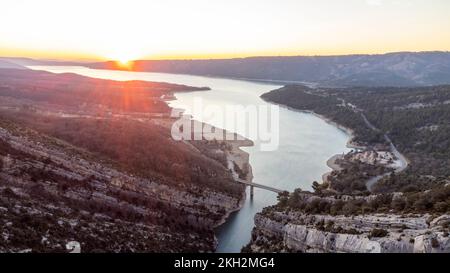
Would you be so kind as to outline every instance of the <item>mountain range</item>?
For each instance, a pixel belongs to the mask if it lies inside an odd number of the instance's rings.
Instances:
[[[0,57],[0,68],[24,68],[29,65],[42,65],[83,66],[97,69],[128,70],[146,72],[172,73],[231,78],[248,79],[262,81],[271,81],[283,83],[312,83],[326,87],[373,86],[425,86],[450,84],[450,52],[438,51],[428,52],[402,52],[372,55],[311,56],[256,57],[225,59],[186,60],[139,60],[133,61],[127,66],[120,65],[116,61],[96,62],[86,62],[47,60],[39,60],[27,58]]]
[[[420,86],[450,84],[450,52],[400,52],[377,55],[314,56],[270,57],[258,57],[227,59],[199,60],[140,60],[132,62],[132,70],[139,71],[174,73],[209,76],[290,82],[310,82],[325,86]],[[86,64],[91,68],[106,69],[123,69],[115,61]]]

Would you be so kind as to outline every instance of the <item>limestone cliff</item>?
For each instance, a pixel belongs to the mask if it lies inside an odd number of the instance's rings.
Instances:
[[[241,201],[239,197],[211,187],[197,185],[193,183],[179,186],[168,184],[162,179],[143,177],[122,170],[109,161],[100,159],[87,151],[73,146],[65,142],[7,122],[2,122],[0,129],[0,252],[17,252],[21,251],[44,252],[66,252],[65,246],[70,242],[77,242],[81,248],[81,252],[184,252],[213,251],[216,243],[213,230],[230,212],[239,208]]]
[[[443,215],[434,219],[429,215],[410,215],[378,214],[350,216],[311,215],[294,212],[266,212],[255,215],[255,226],[250,244],[246,247],[246,251],[261,252],[271,252],[275,251],[290,252],[336,252],[359,253],[429,253],[450,252],[450,239],[448,235],[448,227],[450,223],[450,215]]]

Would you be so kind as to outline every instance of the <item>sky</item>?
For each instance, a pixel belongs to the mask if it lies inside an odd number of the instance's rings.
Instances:
[[[234,57],[279,55],[335,55],[365,53],[369,54],[402,51],[422,51],[437,50],[450,51],[450,1],[442,0],[190,0],[0,0],[0,56],[20,56],[51,59],[60,58],[76,60],[89,59],[110,59],[114,60],[153,59],[227,58]]]

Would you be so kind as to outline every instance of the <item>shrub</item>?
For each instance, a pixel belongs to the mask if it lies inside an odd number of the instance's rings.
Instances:
[[[449,204],[448,204],[445,202],[438,202],[434,204],[434,208],[437,212],[441,212],[443,213],[448,211],[449,209]]]
[[[391,204],[392,208],[396,210],[400,211],[404,209],[406,205],[406,203],[403,198],[397,198],[393,200]]]
[[[440,246],[439,242],[436,238],[432,238],[431,240],[431,244],[433,248],[438,248]]]
[[[369,235],[369,238],[375,237],[376,238],[380,238],[385,237],[389,234],[388,231],[383,229],[378,229],[376,228],[372,230]]]
[[[358,207],[354,204],[351,202],[346,203],[343,207],[342,210],[345,215],[350,215],[354,214],[358,211]]]
[[[13,190],[9,188],[5,188],[2,193],[2,195],[8,198],[16,198],[18,197]]]

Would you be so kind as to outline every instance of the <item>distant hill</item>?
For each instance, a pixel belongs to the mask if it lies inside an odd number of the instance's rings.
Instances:
[[[0,61],[4,61],[22,66],[43,65],[50,65],[71,66],[82,66],[86,64],[86,62],[67,61],[57,60],[44,60],[28,58],[20,57],[0,57]]]
[[[0,59],[0,69],[27,69],[27,68],[21,65],[7,61],[3,60]]]
[[[225,77],[294,82],[315,82],[327,86],[421,86],[443,84],[450,84],[450,52],[401,52],[378,55],[317,56],[273,57],[259,57],[210,60],[143,60],[134,62],[133,70],[141,71],[176,73]],[[107,69],[120,69],[115,62],[102,62],[87,65],[92,68]]]

